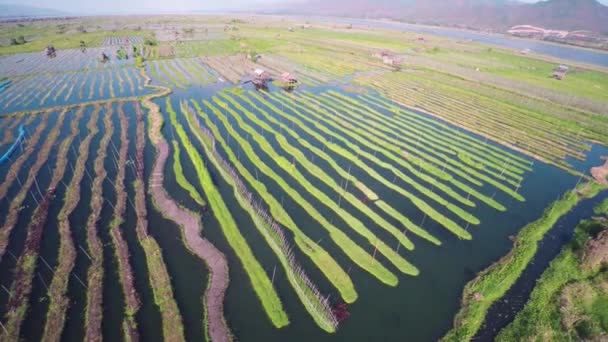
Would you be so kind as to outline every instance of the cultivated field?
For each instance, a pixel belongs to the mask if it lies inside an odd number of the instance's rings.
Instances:
[[[508,290],[536,254],[537,244],[561,216],[605,190],[591,178],[590,167],[600,165],[608,142],[608,74],[599,68],[572,64],[573,72],[560,81],[549,78],[553,64],[541,57],[428,35],[271,16],[153,16],[125,18],[96,18],[0,24],[1,38],[29,31],[34,39],[20,46],[0,46],[0,324],[0,340],[168,340],[389,340],[470,339],[476,334],[490,306]],[[466,286],[455,329],[447,334],[464,284],[480,270],[507,254],[495,267]],[[42,48],[54,43],[57,55],[49,58]]]

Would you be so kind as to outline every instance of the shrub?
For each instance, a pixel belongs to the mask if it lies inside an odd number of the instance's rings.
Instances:
[[[158,44],[158,42],[157,41],[153,39],[147,38],[146,40],[145,38],[144,44],[150,46],[157,46]]]

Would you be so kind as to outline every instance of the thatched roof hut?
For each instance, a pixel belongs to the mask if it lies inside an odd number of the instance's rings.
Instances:
[[[260,68],[256,68],[253,72],[253,76],[252,83],[259,86],[265,86],[267,82],[271,80],[271,75],[267,72],[264,70]]]
[[[288,72],[285,72],[281,74],[281,79],[280,77],[281,82],[285,84],[292,85],[298,83],[298,81],[296,77]]]

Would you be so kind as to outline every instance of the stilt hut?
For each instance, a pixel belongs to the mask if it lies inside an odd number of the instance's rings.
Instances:
[[[267,82],[272,80],[271,79],[271,75],[263,69],[257,68],[253,71],[253,76],[252,83],[257,86],[266,86]]]

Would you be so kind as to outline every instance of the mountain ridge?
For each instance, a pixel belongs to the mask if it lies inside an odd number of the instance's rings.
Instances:
[[[13,18],[36,17],[47,17],[64,16],[70,13],[54,9],[48,8],[44,8],[14,4],[0,4],[0,18]]]
[[[551,0],[534,3],[527,3],[511,0],[437,0],[433,1],[409,0],[396,2],[388,0],[305,0],[293,4],[288,8],[277,12],[288,14],[309,14],[335,16],[378,18],[384,18],[424,24],[465,27],[469,28],[499,31],[505,31],[512,26],[521,25],[533,25],[558,30],[587,30],[604,34],[608,34],[608,6],[603,5],[595,0]]]

